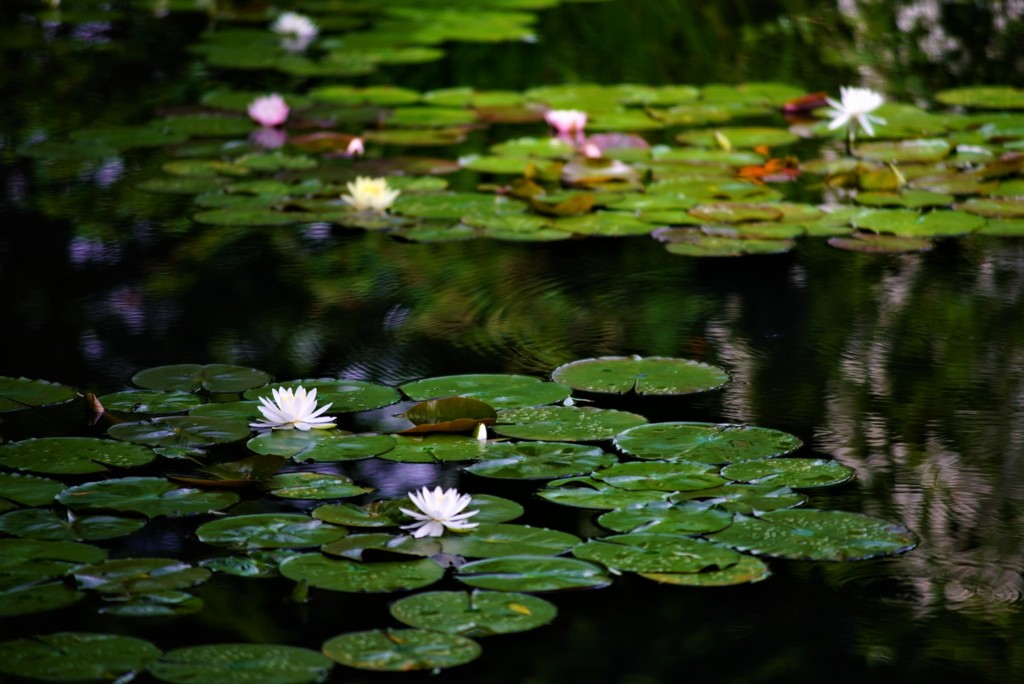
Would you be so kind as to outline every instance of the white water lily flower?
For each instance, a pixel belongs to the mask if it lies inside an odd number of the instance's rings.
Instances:
[[[827,97],[827,102],[833,109],[828,112],[832,119],[828,126],[831,131],[845,125],[849,126],[852,135],[854,123],[858,124],[868,135],[873,136],[874,131],[871,123],[886,124],[885,119],[869,114],[883,104],[884,100],[883,95],[866,88],[840,87],[841,98],[839,102]]]
[[[424,487],[418,492],[410,492],[408,496],[421,512],[400,508],[402,512],[416,519],[417,522],[402,526],[402,529],[414,530],[413,535],[416,539],[426,536],[441,537],[446,528],[457,531],[465,531],[476,527],[479,523],[467,522],[468,518],[478,514],[479,510],[461,512],[471,501],[470,494],[461,494],[454,488],[443,491],[439,485],[432,492],[428,487]]]
[[[335,426],[330,417],[321,415],[331,407],[332,403],[317,408],[316,395],[317,391],[315,387],[307,393],[304,387],[300,386],[294,389],[282,387],[272,389],[273,401],[265,397],[259,397],[262,405],[258,408],[266,420],[249,425],[258,429],[295,429],[302,430],[331,428]]]
[[[401,192],[391,189],[384,178],[376,178],[358,177],[355,181],[345,184],[350,194],[342,195],[342,200],[358,211],[370,211],[382,213],[390,207]]]
[[[270,29],[282,37],[282,47],[289,52],[303,52],[313,40],[317,37],[319,30],[315,23],[307,16],[293,12],[285,12],[278,16]]]

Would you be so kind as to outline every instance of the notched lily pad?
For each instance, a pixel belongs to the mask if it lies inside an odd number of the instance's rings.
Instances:
[[[387,629],[343,634],[327,640],[321,649],[330,658],[344,665],[364,670],[405,672],[416,670],[438,670],[463,664],[476,659],[481,653],[481,648],[475,641],[462,636],[424,629]]]
[[[855,476],[854,470],[834,460],[801,458],[777,458],[745,461],[726,466],[720,473],[725,477],[734,481],[781,485],[796,488],[833,486],[847,482]]]
[[[802,442],[795,436],[778,430],[753,426],[691,422],[651,423],[631,429],[619,434],[614,440],[615,446],[624,452],[643,459],[672,460],[685,460],[711,464],[720,464],[779,456],[793,451],[801,446]]]
[[[694,573],[710,569],[721,570],[736,564],[741,556],[731,548],[704,540],[670,534],[629,534],[612,536],[587,542],[574,548],[573,555],[582,559],[598,562],[612,569],[639,572],[675,572]]]
[[[571,389],[561,384],[549,382],[530,376],[506,374],[470,374],[429,378],[404,384],[398,387],[409,397],[417,401],[449,396],[465,396],[478,399],[497,409],[529,407],[555,403],[566,399],[571,393]]]
[[[661,357],[600,357],[567,363],[552,371],[553,380],[579,390],[593,392],[623,394],[631,391],[643,395],[673,395],[695,393],[717,388],[729,381],[729,375],[722,369],[692,360]]]
[[[42,380],[36,380],[20,377],[0,376],[0,414],[15,411],[31,408],[64,403],[74,400],[78,395],[78,391],[69,386]]]
[[[188,647],[169,651],[149,667],[149,672],[159,680],[173,684],[251,684],[258,681],[262,684],[304,684],[324,681],[334,664],[331,660],[318,652],[298,647],[270,644],[241,643],[237,644],[214,644]]]
[[[13,469],[52,474],[79,474],[107,472],[114,468],[129,468],[147,464],[155,458],[155,454],[149,449],[142,446],[86,437],[47,437],[29,439],[0,446],[0,464]]]
[[[508,437],[531,440],[591,441],[608,439],[625,430],[646,423],[646,418],[638,414],[621,410],[571,406],[543,406],[530,408],[508,409],[499,412],[499,423],[492,427],[495,433]]]
[[[161,655],[161,650],[148,641],[132,637],[108,634],[80,632],[63,632],[8,641],[0,643],[0,673],[33,680],[75,682],[109,681],[142,671]]]
[[[538,597],[518,593],[475,590],[471,592],[431,592],[415,595],[399,600],[390,606],[391,615],[404,624],[414,627],[478,638],[492,635],[528,631],[553,621],[557,614],[557,608],[551,603]]]
[[[514,443],[490,443],[482,454],[483,460],[464,469],[468,472],[485,477],[508,479],[552,479],[588,473],[616,462],[616,455],[604,452],[601,448],[560,442],[522,441]]]
[[[544,556],[531,556],[527,555],[488,559],[467,563],[460,568],[456,578],[465,584],[479,588],[500,591],[522,591],[531,592],[603,587],[611,583],[611,579],[601,566],[578,559]]]
[[[164,516],[174,517],[204,513],[224,509],[238,502],[239,498],[236,493],[224,491],[203,491],[191,488],[179,488],[162,478],[148,477],[131,477],[92,482],[67,489],[58,496],[57,500],[71,508],[100,509],[135,512],[151,517]]]
[[[240,392],[264,385],[272,378],[269,374],[259,370],[245,367],[221,364],[179,364],[146,369],[135,374],[131,381],[138,387],[152,390],[193,392],[201,389],[211,392],[225,393]]]
[[[329,558],[319,553],[311,553],[292,557],[281,564],[279,570],[284,577],[299,582],[304,582],[312,587],[335,591],[381,593],[418,589],[437,582],[445,573],[444,568],[433,560],[425,559],[409,561],[365,563]]]
[[[344,528],[329,524],[302,514],[276,513],[264,514],[238,515],[211,521],[198,527],[195,534],[202,542],[238,550],[291,548],[305,548],[329,543],[345,536],[347,532]]]

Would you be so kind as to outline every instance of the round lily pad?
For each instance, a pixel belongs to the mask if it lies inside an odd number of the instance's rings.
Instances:
[[[574,548],[573,555],[580,559],[598,562],[612,569],[639,572],[700,572],[711,568],[721,570],[737,563],[741,556],[731,548],[704,540],[670,534],[630,534],[612,536],[587,542]]]
[[[317,405],[331,404],[330,414],[368,410],[390,405],[400,400],[400,394],[393,388],[365,381],[322,378],[287,381],[258,389],[246,391],[243,396],[247,399],[256,399],[263,397],[272,400],[272,389],[280,387],[294,389],[302,385],[307,391],[317,389]]]
[[[147,464],[156,457],[150,449],[141,446],[88,437],[47,437],[29,439],[0,446],[0,464],[10,468],[52,474],[79,474],[105,472],[115,468],[128,468]]]
[[[52,502],[55,496],[65,489],[66,485],[56,480],[19,473],[12,473],[0,472],[0,503],[9,502],[16,505],[30,507],[47,505]]]
[[[59,517],[52,510],[27,509],[12,511],[0,517],[0,532],[20,537],[54,541],[84,541],[110,539],[134,533],[144,527],[146,523],[145,519],[113,516],[79,516],[66,519]]]
[[[179,364],[146,369],[135,374],[131,380],[136,386],[151,390],[192,392],[203,389],[209,392],[227,393],[240,392],[264,385],[272,379],[270,375],[260,370],[238,366],[221,364]]]
[[[551,374],[555,381],[583,391],[621,394],[633,391],[639,394],[669,395],[686,394],[714,389],[726,383],[730,376],[720,368],[691,360],[659,357],[601,357],[572,362],[558,367]]]
[[[740,554],[740,560],[735,564],[723,569],[706,571],[694,573],[639,573],[641,577],[652,580],[658,583],[685,586],[730,586],[739,584],[756,583],[768,578],[771,573],[766,563],[757,557],[744,554]]]
[[[719,531],[731,524],[733,515],[725,509],[706,502],[691,502],[673,503],[665,501],[659,501],[612,510],[597,517],[598,524],[614,531],[624,533],[695,534]]]
[[[953,88],[940,91],[935,94],[935,99],[943,104],[973,107],[984,109],[1024,109],[1024,91],[1008,85],[981,85]]]
[[[144,421],[114,424],[108,430],[108,434],[118,440],[157,447],[195,448],[238,441],[247,437],[252,433],[248,424],[236,419],[198,416],[171,416]]]
[[[30,583],[19,583],[11,587],[0,586],[0,617],[24,615],[59,609],[73,604],[84,598],[85,594],[69,587],[62,581],[56,582]]]
[[[30,408],[63,403],[73,400],[79,395],[74,388],[64,385],[41,380],[0,376],[0,414]]]
[[[341,664],[364,670],[405,672],[415,670],[438,670],[463,664],[476,659],[481,653],[481,648],[476,642],[463,636],[422,629],[387,629],[343,634],[327,640],[322,647],[323,653]]]
[[[909,237],[890,235],[878,235],[866,233],[857,233],[850,237],[833,237],[828,240],[829,245],[840,250],[868,253],[888,253],[895,254],[920,251],[927,251],[935,247],[934,242],[926,238]]]
[[[773,148],[791,144],[798,141],[799,137],[787,129],[766,127],[720,127],[713,129],[706,129],[686,132],[675,136],[678,141],[685,144],[712,148],[720,146],[720,141],[724,139],[734,148],[749,148],[764,146]]]
[[[729,528],[708,537],[715,542],[759,555],[800,560],[818,560],[839,561],[860,560],[904,552],[917,545],[917,537],[903,526],[875,517],[852,512],[806,509],[802,510],[780,510],[761,514],[756,518],[740,517]]]
[[[375,593],[401,591],[421,588],[437,582],[444,574],[444,567],[429,559],[410,561],[363,563],[329,558],[319,553],[311,553],[293,557],[280,564],[280,573],[288,579],[304,582],[313,587],[335,591]]]
[[[935,210],[922,214],[910,209],[869,209],[852,216],[851,221],[855,227],[872,231],[910,237],[935,237],[961,235],[976,231],[986,223],[985,218],[963,211],[955,211]]]
[[[941,138],[933,139],[919,139],[896,141],[865,142],[856,146],[853,152],[856,157],[875,161],[901,163],[920,163],[937,162],[950,154],[952,147],[949,141]]]
[[[278,430],[263,433],[249,440],[247,444],[249,449],[259,454],[278,455],[285,456],[295,461],[316,462],[334,462],[365,459],[388,451],[396,447],[396,438],[389,435],[357,435],[337,430],[310,430],[306,431],[288,430]]]
[[[404,624],[414,627],[478,638],[492,635],[527,631],[551,622],[557,616],[557,608],[551,603],[541,598],[525,594],[474,590],[470,592],[451,591],[422,593],[401,599],[390,606],[391,615]]]
[[[487,559],[467,563],[460,568],[456,578],[468,586],[499,591],[525,591],[530,592],[603,587],[611,583],[611,579],[599,565],[576,559],[546,556],[532,556],[526,555]]]
[[[224,491],[206,491],[190,488],[180,488],[162,478],[130,477],[88,483],[67,489],[57,497],[58,501],[72,508],[101,509],[138,512],[148,517],[166,516],[175,517],[209,512],[226,508],[238,502],[239,498],[236,493]]]
[[[627,490],[609,485],[589,477],[582,477],[550,482],[548,487],[537,492],[538,496],[553,503],[581,508],[611,510],[629,506],[667,500],[669,493],[646,490]]]
[[[110,681],[145,669],[148,664],[160,657],[161,651],[151,643],[138,638],[116,635],[79,632],[62,632],[8,641],[0,643],[0,673],[33,680],[75,682]]]
[[[442,537],[440,541],[443,551],[449,554],[473,558],[486,558],[519,555],[541,556],[546,555],[558,555],[566,552],[580,541],[578,537],[564,532],[521,525],[501,524],[482,524],[466,533]]]
[[[801,446],[801,441],[791,434],[767,428],[730,424],[719,424],[692,422],[667,422],[643,425],[620,433],[614,440],[615,446],[624,452],[643,459],[670,460],[685,460],[711,464],[720,464],[778,456],[791,452]]]
[[[180,391],[172,392],[137,390],[131,390],[99,396],[98,400],[106,410],[125,413],[158,414],[170,414],[184,412],[202,403],[202,399],[194,394]]]
[[[166,590],[162,591],[140,594],[133,594],[127,601],[119,596],[117,602],[109,602],[98,609],[101,614],[125,617],[162,617],[186,615],[196,613],[202,610],[204,606],[203,600],[184,591]]]
[[[211,521],[197,527],[196,536],[205,543],[231,548],[237,550],[313,547],[329,543],[347,535],[345,528],[329,524],[302,514],[277,513],[273,514],[257,514],[232,516]]]
[[[198,568],[181,561],[170,559],[144,558],[123,558],[106,561],[100,564],[78,567],[73,574],[79,588],[109,594],[121,595],[130,594],[142,594],[187,588],[202,583],[210,577],[211,571],[205,568]]]
[[[251,684],[255,682],[262,684],[304,684],[324,681],[333,666],[333,661],[319,653],[308,649],[283,645],[246,643],[242,644],[216,644],[186,647],[167,652],[156,662],[150,666],[149,671],[157,679],[174,684]]]
[[[625,430],[646,423],[646,418],[631,412],[593,407],[559,406],[542,406],[538,407],[501,410],[498,416],[498,424],[493,426],[494,432],[503,436],[531,440],[592,441],[608,439]]]
[[[784,485],[794,488],[831,486],[847,482],[856,475],[853,469],[831,459],[774,458],[745,461],[727,466],[720,473],[725,477],[734,481]]]
[[[355,485],[350,478],[330,473],[306,472],[280,474],[265,481],[266,488],[275,496],[291,499],[323,499],[346,498],[374,491],[370,488]]]
[[[718,469],[706,463],[684,461],[664,462],[649,461],[621,463],[594,472],[591,477],[614,487],[627,490],[660,491],[688,491],[706,489],[719,486],[726,482],[725,478],[718,475]]]
[[[732,513],[750,514],[802,506],[808,499],[803,495],[795,492],[787,486],[774,484],[751,484],[729,483],[712,489],[677,492],[668,497],[673,502],[693,501],[697,500],[718,506]]]
[[[512,443],[489,443],[483,454],[484,460],[466,467],[466,471],[486,477],[513,479],[551,479],[587,473],[616,462],[616,455],[604,452],[601,448],[560,442],[542,442],[529,441]]]
[[[404,384],[398,388],[413,400],[421,401],[436,397],[455,396],[466,396],[475,398],[485,402],[496,409],[529,407],[555,403],[566,399],[572,392],[568,387],[529,376],[506,374],[472,374],[429,378]]]
[[[484,446],[474,438],[455,435],[437,434],[422,437],[418,436],[395,436],[395,445],[393,449],[378,455],[380,459],[409,463],[430,463],[452,461],[462,461],[479,458]]]

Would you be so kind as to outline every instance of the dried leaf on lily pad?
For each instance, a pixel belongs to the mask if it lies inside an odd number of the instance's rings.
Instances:
[[[436,432],[470,432],[480,425],[493,425],[497,417],[495,409],[483,401],[469,397],[447,397],[439,399],[432,399],[418,403],[400,415],[414,423],[415,427],[400,432],[399,434],[410,434]]]

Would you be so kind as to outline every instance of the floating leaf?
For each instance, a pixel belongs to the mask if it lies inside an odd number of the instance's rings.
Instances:
[[[570,406],[544,406],[540,407],[501,410],[499,414],[499,423],[492,428],[497,434],[523,439],[575,441],[592,441],[608,439],[625,430],[646,423],[646,418],[637,414],[620,410]]]
[[[691,422],[668,422],[647,424],[626,430],[614,439],[615,446],[624,452],[643,459],[671,460],[684,460],[712,464],[720,464],[779,456],[801,447],[801,441],[793,435],[776,430],[753,426]]]
[[[450,461],[461,461],[479,458],[484,447],[475,438],[453,435],[437,434],[424,437],[414,436],[403,436],[395,437],[395,447],[377,457],[385,460],[412,463],[430,463]]]
[[[580,541],[578,537],[564,532],[521,525],[499,524],[488,524],[484,523],[464,534],[448,535],[441,537],[439,541],[444,552],[448,554],[473,558],[484,558],[525,555],[538,556],[548,555],[555,556],[566,552]],[[476,516],[471,520],[476,521]]]
[[[732,514],[723,508],[704,502],[694,502],[672,503],[665,501],[659,501],[612,510],[597,517],[598,524],[613,531],[625,533],[694,534],[719,531],[732,523]]]
[[[167,478],[183,483],[209,487],[244,487],[261,483],[271,477],[284,463],[284,457],[271,455],[256,455],[235,461],[216,464],[200,468],[197,473],[190,475],[178,475],[170,474]]]
[[[902,253],[920,251],[928,251],[934,247],[934,243],[928,239],[897,236],[857,233],[849,237],[833,237],[828,240],[829,245],[842,250],[869,253]]]
[[[1024,109],[1024,91],[1011,86],[993,85],[977,85],[942,90],[935,94],[935,99],[943,104],[952,105],[958,105],[988,109]]]
[[[125,617],[162,617],[187,615],[199,612],[203,609],[204,603],[201,599],[186,592],[170,590],[140,594],[134,594],[127,600],[123,600],[120,596],[116,602],[109,602],[98,610],[101,614]]]
[[[287,430],[274,430],[250,439],[247,443],[249,449],[261,454],[286,456],[295,461],[314,462],[335,462],[364,459],[389,451],[397,445],[396,438],[389,435],[354,435],[340,430],[311,430],[307,431]]]
[[[144,670],[148,664],[160,657],[162,651],[148,641],[128,636],[80,632],[63,632],[8,641],[0,643],[0,673],[35,680],[77,682],[110,681]]]
[[[246,391],[243,396],[247,399],[258,399],[262,397],[272,401],[272,389],[279,388],[297,389],[300,385],[308,391],[317,389],[317,403],[322,406],[328,403],[332,404],[330,414],[368,410],[387,406],[396,402],[401,398],[398,391],[391,387],[363,381],[324,378],[288,381],[261,388]]]
[[[458,635],[419,629],[387,629],[343,634],[327,640],[322,647],[323,652],[333,660],[347,666],[365,670],[406,672],[416,670],[438,670],[467,663],[479,657],[482,648],[473,640]]]
[[[390,614],[404,624],[414,627],[478,638],[492,635],[527,631],[549,623],[557,616],[557,608],[546,600],[526,594],[474,590],[470,592],[447,591],[422,593],[401,599],[390,606]]]
[[[33,438],[0,446],[0,464],[14,469],[53,474],[78,474],[106,472],[113,468],[128,468],[144,465],[152,461],[155,455],[150,449],[140,446],[87,437],[49,437],[45,438]]]
[[[150,446],[190,448],[202,447],[238,441],[247,437],[252,433],[248,424],[234,419],[198,416],[173,416],[138,422],[122,423],[111,426],[108,430],[108,434],[118,440]]]
[[[211,392],[220,392],[224,393],[239,392],[264,385],[271,379],[270,375],[260,370],[238,366],[219,364],[179,364],[146,369],[135,374],[131,381],[139,387],[152,390],[193,392],[202,389]]]
[[[324,681],[334,664],[329,658],[311,650],[286,645],[246,643],[242,644],[217,644],[186,647],[167,652],[156,662],[150,665],[149,672],[159,680],[176,684],[250,684],[257,681],[261,684],[303,684]]]
[[[667,500],[669,495],[663,492],[640,490],[631,491],[611,486],[591,478],[587,477],[554,481],[548,484],[548,487],[537,492],[538,496],[553,503],[581,508],[609,510]]]
[[[182,413],[202,403],[202,399],[194,394],[186,392],[171,392],[131,390],[99,396],[99,400],[105,409],[110,411],[126,413],[163,414]]]
[[[682,461],[664,462],[649,461],[620,463],[592,473],[592,477],[616,488],[634,491],[691,491],[712,488],[723,484],[727,481],[718,475],[718,468],[703,463]]]
[[[358,563],[346,560],[328,558],[320,553],[311,553],[293,557],[280,564],[280,573],[285,577],[295,581],[304,582],[313,587],[335,591],[380,593],[418,589],[437,582],[444,574],[444,568],[433,560],[425,559],[410,561],[367,563]]]
[[[130,477],[88,483],[67,489],[57,497],[58,501],[73,508],[102,509],[137,512],[149,517],[165,516],[174,517],[204,513],[229,507],[240,499],[233,492],[217,491],[204,491],[188,488],[179,488],[162,478]]]
[[[12,587],[0,586],[0,616],[10,616],[25,615],[63,608],[73,604],[84,598],[85,594],[68,587],[63,581],[31,584],[20,583]]]
[[[55,496],[65,489],[66,485],[56,480],[18,473],[12,473],[0,472],[0,504],[10,502],[19,506],[43,506],[52,502]],[[4,453],[0,451],[0,457]]]
[[[64,403],[74,399],[79,395],[75,389],[65,385],[38,380],[0,376],[0,414],[30,408]]]
[[[545,442],[525,441],[513,443],[490,443],[482,455],[484,460],[464,468],[467,472],[486,477],[509,479],[551,479],[588,473],[616,462],[617,458],[597,447],[557,442]]]
[[[205,523],[197,528],[196,535],[202,542],[238,550],[312,547],[332,542],[345,536],[347,532],[344,528],[329,524],[302,514],[275,513],[267,514],[237,515]]]
[[[470,432],[479,425],[492,425],[498,416],[491,406],[480,400],[468,397],[447,397],[423,401],[413,406],[400,415],[413,423],[417,427],[402,431],[402,434],[410,434],[432,432]]]
[[[633,391],[639,394],[669,395],[686,394],[714,389],[726,383],[729,378],[728,374],[719,368],[691,360],[660,357],[600,357],[571,362],[558,367],[551,374],[555,381],[583,391],[621,394]]]
[[[354,484],[350,478],[330,473],[305,472],[283,474],[273,477],[266,484],[267,489],[275,496],[291,499],[322,499],[345,498],[372,492],[373,488],[359,486]]]
[[[751,460],[726,466],[721,472],[723,476],[731,480],[745,482],[754,482],[788,486],[793,488],[834,486],[851,480],[855,474],[854,470],[834,460],[794,458],[781,458],[775,459]]]
[[[783,485],[769,484],[747,484],[730,483],[710,489],[678,492],[671,495],[668,500],[675,502],[697,500],[718,506],[732,513],[750,514],[801,506],[807,501],[806,497]]]
[[[480,560],[465,564],[460,568],[456,578],[465,584],[479,588],[500,591],[526,591],[530,592],[603,587],[611,583],[611,579],[600,566],[582,560],[547,556],[513,556]]]
[[[49,510],[28,509],[12,511],[0,517],[0,531],[14,536],[51,541],[85,541],[111,539],[131,534],[141,529],[146,523],[145,519],[110,516],[91,516],[75,517],[69,520],[58,517],[55,512]]]
[[[476,398],[497,409],[529,407],[555,403],[565,399],[572,393],[568,387],[529,376],[505,374],[474,374],[429,378],[401,385],[399,389],[412,399],[420,401],[438,397],[455,396],[464,396]],[[529,217],[506,217],[517,219]]]
[[[715,542],[760,555],[799,560],[818,560],[839,561],[860,560],[905,552],[917,544],[916,536],[904,527],[875,517],[851,512],[806,509],[808,510],[783,510],[764,513],[757,518],[740,517],[729,528],[708,537]]]
[[[172,559],[142,558],[121,558],[94,565],[78,567],[73,574],[78,588],[116,595],[135,594],[143,594],[187,588],[206,581],[212,573],[207,569],[194,567],[187,563]]]
[[[721,570],[715,570],[692,573],[639,573],[640,576],[658,583],[685,586],[730,586],[739,584],[756,583],[768,578],[771,573],[766,563],[758,558],[744,554],[740,554],[740,559],[736,564]]]
[[[854,215],[851,219],[852,224],[858,228],[909,237],[935,237],[961,235],[969,233],[983,227],[986,219],[967,212],[935,210],[923,214],[907,209],[887,209],[873,210],[869,209]]]
[[[700,572],[713,568],[719,571],[739,562],[740,555],[728,547],[704,540],[669,534],[629,534],[611,536],[581,544],[573,549],[573,555],[584,560],[595,561],[613,569],[638,572]]]

